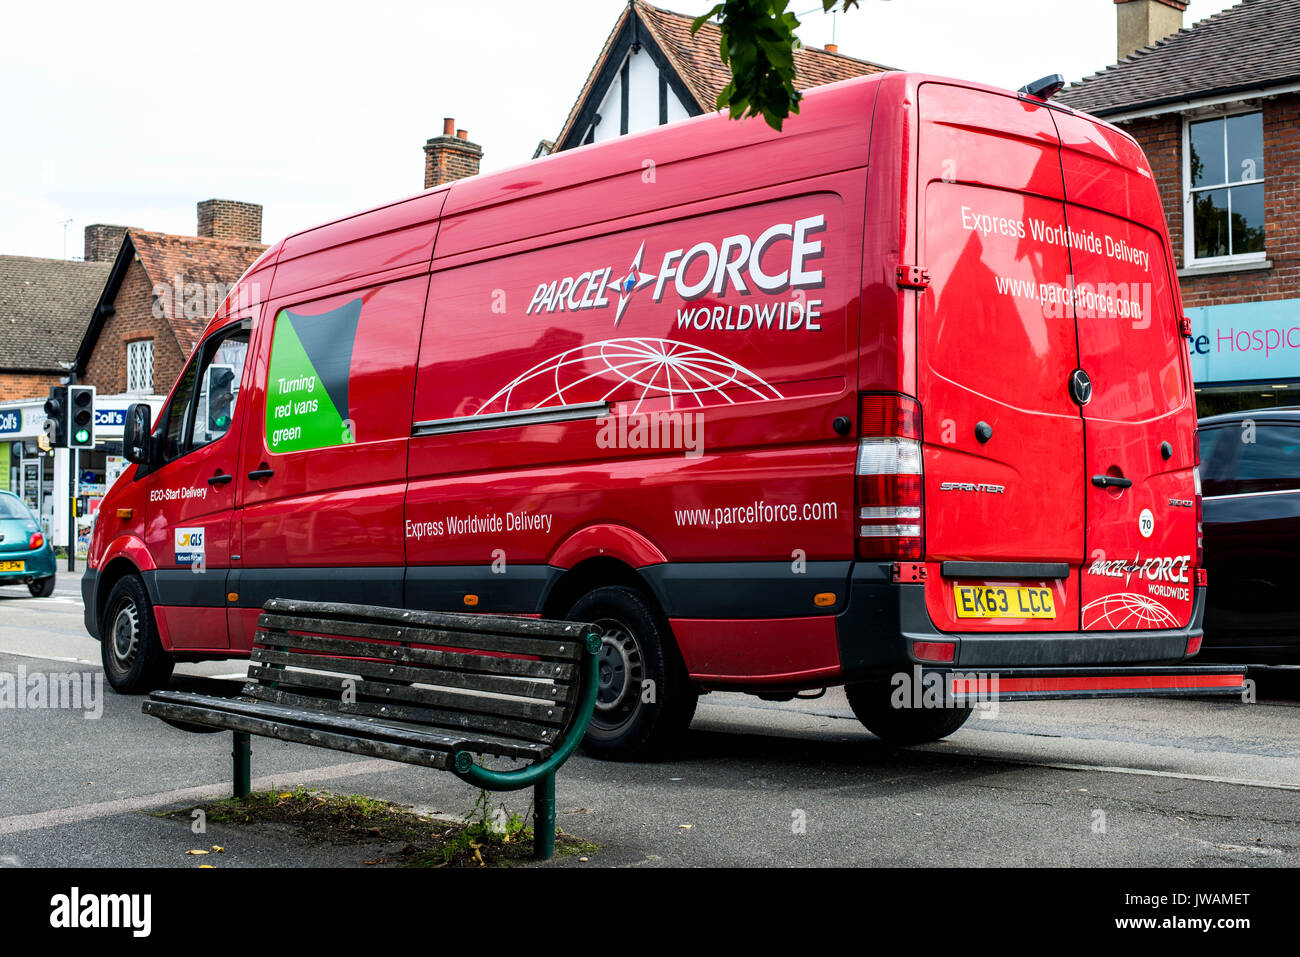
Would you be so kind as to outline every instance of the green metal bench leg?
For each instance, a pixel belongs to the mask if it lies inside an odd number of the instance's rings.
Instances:
[[[553,858],[555,845],[555,776],[551,773],[534,784],[534,858],[540,860]]]
[[[233,731],[233,748],[232,752],[234,779],[234,797],[239,798],[247,797],[251,790],[251,755],[250,736],[249,732]]]

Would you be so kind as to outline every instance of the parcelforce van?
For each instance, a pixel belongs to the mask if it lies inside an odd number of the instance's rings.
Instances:
[[[587,743],[599,752],[629,753],[658,746],[689,724],[700,692],[733,688],[777,698],[841,683],[868,728],[897,742],[935,739],[957,729],[984,692],[1011,698],[1239,690],[1242,669],[1170,667],[1198,651],[1203,601],[1194,409],[1177,284],[1159,196],[1142,151],[1121,131],[1039,98],[939,78],[894,72],[816,89],[781,132],[707,115],[460,182],[286,238],[260,257],[215,316],[155,424],[141,405],[127,419],[128,469],[103,502],[84,583],[86,619],[114,688],[137,692],[164,681],[174,661],[247,654],[263,601],[284,597],[581,619],[605,626],[599,705]]]

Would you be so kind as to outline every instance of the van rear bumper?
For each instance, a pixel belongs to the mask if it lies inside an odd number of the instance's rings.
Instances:
[[[841,665],[847,682],[893,674],[902,666],[918,665],[936,670],[936,663],[919,660],[913,653],[914,641],[955,643],[956,659],[942,668],[957,670],[1005,671],[1016,668],[1096,667],[1145,663],[1171,663],[1187,660],[1189,641],[1201,636],[1206,590],[1197,587],[1189,625],[1179,629],[1116,632],[962,633],[940,631],[931,620],[926,605],[924,584],[904,584],[891,581],[892,567],[889,563],[855,563],[850,575],[847,606],[836,618]]]

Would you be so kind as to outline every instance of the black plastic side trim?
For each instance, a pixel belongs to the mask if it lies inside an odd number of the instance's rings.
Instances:
[[[227,569],[207,569],[197,572],[190,568],[145,570],[141,575],[151,602],[156,605],[190,607],[225,607],[228,603],[226,599]]]
[[[270,598],[281,598],[401,607],[403,602],[403,579],[406,568],[394,567],[248,568],[232,568],[224,580],[226,590],[239,594],[236,602],[227,602],[223,593],[219,603],[230,607],[259,608]]]
[[[946,578],[967,578],[1033,580],[1060,579],[1068,577],[1070,573],[1069,563],[995,562],[967,561],[946,561],[941,564],[941,575]]]
[[[99,573],[97,569],[87,567],[84,572],[80,584],[84,611],[83,615],[85,627],[90,636],[96,639],[100,639],[99,624],[96,619],[97,597],[97,592]]]
[[[744,619],[802,617],[838,613],[845,605],[851,562],[809,562],[797,566],[790,561],[775,562],[669,563],[644,567],[638,570],[650,585],[657,599],[669,618]],[[835,594],[835,603],[825,606],[814,604],[814,596],[824,593]]]
[[[409,609],[456,611],[472,610],[501,613],[540,614],[545,596],[565,570],[547,565],[507,565],[502,571],[494,572],[491,565],[467,566],[416,566],[405,569],[405,607]],[[479,596],[476,606],[466,606],[464,596],[471,593]]]

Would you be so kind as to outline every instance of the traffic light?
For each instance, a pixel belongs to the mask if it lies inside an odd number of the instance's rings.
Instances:
[[[68,388],[64,386],[52,386],[44,407],[46,418],[43,426],[43,430],[52,448],[67,446],[69,417],[68,408]]]
[[[68,391],[69,395],[70,423],[68,427],[68,446],[74,449],[93,449],[95,445],[95,386],[70,386]]]

